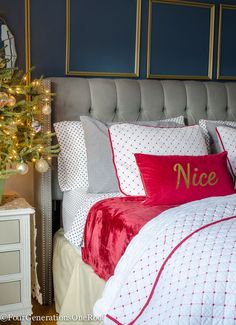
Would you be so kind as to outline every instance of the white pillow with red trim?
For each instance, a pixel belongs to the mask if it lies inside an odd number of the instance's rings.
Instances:
[[[124,195],[145,196],[145,192],[143,186],[139,170],[136,163],[134,154],[139,153],[157,155],[190,155],[195,156],[208,154],[207,147],[199,125],[176,128],[164,128],[125,124],[115,124],[109,128],[109,135],[112,147],[113,161],[120,190]]]
[[[220,126],[216,128],[220,146],[222,150],[223,151],[227,151],[228,153],[229,169],[232,175],[232,176],[236,177],[236,129],[230,127]]]

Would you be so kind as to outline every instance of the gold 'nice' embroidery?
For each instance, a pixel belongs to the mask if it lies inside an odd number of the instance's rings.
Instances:
[[[176,189],[178,189],[182,180],[184,183],[187,189],[189,189],[191,185],[195,187],[199,186],[204,187],[208,185],[213,186],[217,184],[219,180],[219,178],[217,178],[216,173],[212,171],[208,173],[209,174],[205,173],[198,174],[198,168],[193,168],[193,173],[191,177],[191,173],[192,169],[190,163],[187,163],[187,167],[185,171],[185,168],[180,163],[176,163],[173,167],[174,172],[177,172],[177,178]]]

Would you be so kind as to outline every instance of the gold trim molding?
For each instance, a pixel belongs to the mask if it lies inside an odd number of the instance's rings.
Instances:
[[[24,0],[25,2],[25,43],[25,66],[27,82],[29,85],[31,78],[31,55],[31,51],[30,32],[30,0]]]
[[[126,73],[128,72],[102,72],[80,71],[74,71],[70,70],[70,14],[70,0],[66,0],[66,58],[65,71],[66,75],[73,76],[88,76],[111,77],[125,77],[129,78],[135,77],[139,77],[140,63],[140,47],[141,25],[141,4],[142,0],[136,0],[137,2],[136,13],[136,30],[135,51],[135,55],[134,72]]]
[[[217,80],[236,80],[236,76],[222,76],[221,73],[220,69],[221,63],[221,57],[222,39],[222,33],[223,15],[223,11],[224,9],[229,10],[236,10],[236,5],[232,5],[220,4],[219,15],[219,25],[218,36],[218,40],[217,59]]]
[[[196,2],[176,0],[149,0],[148,21],[148,26],[147,49],[147,72],[146,76],[150,79],[182,79],[187,80],[185,79],[206,80],[212,80],[213,68],[213,60],[214,40],[214,36],[215,14],[215,5],[211,4]],[[164,4],[184,6],[206,8],[210,9],[210,17],[209,40],[208,64],[208,76],[192,75],[180,75],[158,74],[152,74],[150,70],[151,70],[151,48],[152,26],[152,9],[153,3],[157,3]]]

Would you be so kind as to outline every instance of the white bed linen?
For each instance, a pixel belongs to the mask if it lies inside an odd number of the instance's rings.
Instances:
[[[115,273],[106,284],[102,299],[98,300],[94,308],[94,314],[98,316],[105,316],[104,324],[184,324],[234,325],[236,318],[236,250],[236,194],[230,196],[209,198],[199,201],[192,202],[166,211],[146,224],[130,243],[115,269]]]
[[[106,193],[98,194],[88,193],[85,191],[80,191],[79,205],[77,202],[72,203],[70,199],[70,204],[76,205],[77,208],[75,217],[73,218],[73,222],[71,228],[66,232],[64,229],[65,233],[65,238],[73,245],[77,247],[79,247],[83,246],[83,241],[84,229],[89,211],[90,209],[95,203],[108,198],[123,196],[121,193]],[[76,200],[78,200],[75,196],[74,198]]]
[[[85,196],[87,192],[87,188],[77,188],[75,189],[63,192],[62,209],[62,214],[63,228],[65,233],[69,231],[71,229],[73,222],[74,218],[75,218],[80,206],[83,204]]]

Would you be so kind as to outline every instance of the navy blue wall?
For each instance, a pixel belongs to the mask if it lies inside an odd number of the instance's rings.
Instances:
[[[152,45],[150,70],[152,74],[165,75],[177,75],[208,76],[208,71],[209,32],[210,18],[210,8],[185,6],[165,4],[161,3],[161,4],[154,3],[152,7]],[[181,18],[181,25],[180,22],[180,16]]]
[[[65,0],[31,0],[31,55],[32,65],[37,67],[35,75],[54,76],[65,76]],[[24,0],[0,0],[0,12],[7,20],[13,32],[16,36],[16,42],[19,55],[19,65],[22,67],[24,63],[24,41],[23,37],[24,33],[24,23],[22,19],[24,16]],[[93,18],[88,11],[88,5],[89,1],[96,3],[95,0],[72,0],[80,3],[81,14],[90,27],[87,34],[85,29],[78,37],[81,43],[87,39],[93,45],[89,54],[89,61],[94,62],[85,67],[87,71],[91,67],[91,71],[101,68],[101,62],[97,60],[95,44],[95,40],[91,39],[93,34],[93,28],[96,32],[97,22]],[[140,78],[146,78],[146,59],[147,37],[148,7],[148,0],[142,0],[142,18],[140,60]],[[213,79],[216,79],[217,44],[218,26],[219,3],[236,4],[235,0],[221,0],[208,1],[206,0],[198,2],[212,3],[216,3],[215,30],[214,53],[214,60]],[[232,28],[232,32],[225,33],[223,45],[226,44],[233,46],[233,53],[236,53],[235,42],[235,24],[231,23],[228,28]],[[231,70],[235,75],[236,68],[235,61],[232,57],[228,58],[226,50],[222,55],[222,60],[230,60],[223,71],[228,74]],[[99,11],[99,15],[102,26],[101,29],[109,29],[107,22],[107,13],[104,9]],[[122,40],[115,40],[112,44],[112,38],[110,38],[111,53],[116,53]],[[130,11],[123,11],[122,16],[120,12],[120,23],[122,26],[122,18],[125,22],[134,19],[130,17]],[[116,72],[118,63],[110,56],[108,61],[110,71],[113,65]],[[130,65],[131,57],[127,54],[123,59],[125,64]],[[193,28],[190,21],[186,29],[190,33],[188,38],[191,38],[191,31]],[[129,41],[130,33],[124,33],[124,42]],[[79,55],[79,49],[78,47],[71,51]],[[193,57],[192,65],[196,64],[196,57]],[[178,64],[178,57],[176,54],[176,67]],[[106,69],[105,63],[102,62],[103,69]],[[158,54],[153,58],[158,61]],[[168,23],[171,30],[171,19]],[[163,29],[162,37],[166,35]],[[98,3],[104,0],[97,0]],[[165,56],[163,52],[160,55]],[[117,24],[117,20],[113,23]],[[86,52],[82,55],[86,56]]]
[[[31,57],[32,65],[36,67],[36,71],[37,75],[52,76],[64,76],[65,72],[65,0],[31,0]]]
[[[77,71],[109,72],[114,70],[119,73],[124,71],[130,73],[134,71],[135,37],[136,27],[136,12],[137,0],[101,0],[103,1],[91,0],[87,1],[81,0],[70,0],[71,40],[71,56],[70,70]],[[84,14],[89,12],[89,18]]]
[[[220,71],[222,76],[231,76],[231,75],[235,76],[236,74],[236,47],[235,45],[236,41],[236,37],[235,33],[236,29],[236,10],[227,10],[227,9],[223,11],[222,18],[222,32],[221,59],[221,71]],[[227,31],[233,31],[235,32],[231,34]]]

